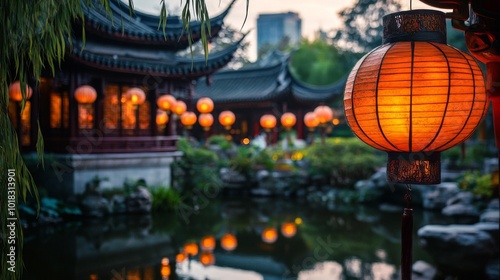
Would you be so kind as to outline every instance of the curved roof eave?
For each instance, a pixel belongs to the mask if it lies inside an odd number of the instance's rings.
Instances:
[[[165,32],[158,25],[160,17],[136,11],[131,15],[130,14],[128,5],[119,1],[111,1],[110,6],[112,14],[111,19],[103,7],[97,7],[91,8],[84,6],[83,8],[85,16],[86,29],[95,34],[109,38],[113,38],[119,41],[129,41],[134,43],[149,44],[164,44],[172,41],[184,47],[187,43],[182,42],[187,40],[183,24],[179,17],[168,17]],[[236,0],[233,0],[222,13],[210,19],[211,35],[213,37],[217,35],[223,25],[223,21]],[[189,25],[192,36],[193,43],[200,39],[201,27],[201,22],[197,21],[191,21]]]
[[[142,59],[138,58],[124,57],[108,54],[93,53],[85,50],[86,49],[73,48],[70,53],[70,57],[74,60],[90,67],[107,71],[114,72],[129,73],[143,75],[150,75],[168,77],[185,77],[198,78],[207,75],[209,75],[222,68],[233,58],[234,54],[239,46],[240,40],[238,42],[223,50],[213,54],[209,55],[208,60],[203,57],[196,57],[192,60],[175,56],[175,61],[165,61],[153,59]]]
[[[296,100],[304,102],[326,102],[344,93],[345,86],[347,79],[347,75],[340,79],[340,80],[330,84],[329,85],[319,86],[308,84],[297,79],[292,75],[289,69],[290,66],[287,66],[287,70],[292,80],[292,84],[291,87],[293,96]]]

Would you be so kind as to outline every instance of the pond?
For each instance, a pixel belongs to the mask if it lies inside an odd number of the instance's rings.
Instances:
[[[402,208],[352,205],[324,205],[295,199],[223,197],[209,200],[198,209],[181,209],[176,213],[131,216],[126,215],[84,220],[25,232],[24,258],[26,267],[23,280],[45,279],[142,279],[226,279],[230,280],[279,279],[397,279],[400,266],[400,228]],[[417,229],[426,224],[441,224],[450,222],[437,213],[416,209],[414,220],[414,242],[413,261],[422,260],[432,264],[432,260],[418,245]],[[200,241],[207,236],[214,237],[205,240],[204,251],[199,247]],[[186,257],[181,253],[184,248],[194,255]]]

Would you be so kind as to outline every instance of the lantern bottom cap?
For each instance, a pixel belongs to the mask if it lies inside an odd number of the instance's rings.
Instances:
[[[388,152],[387,173],[387,179],[389,183],[416,184],[437,184],[441,183],[441,171],[440,152],[422,152],[408,153]]]

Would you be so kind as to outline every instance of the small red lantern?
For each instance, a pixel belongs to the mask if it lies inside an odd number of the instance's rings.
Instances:
[[[260,119],[260,124],[266,131],[270,131],[272,129],[276,126],[277,121],[275,116],[270,114],[264,114]]]
[[[208,113],[203,113],[205,114],[200,114],[198,121],[200,125],[201,126],[202,126],[205,131],[208,131],[212,125],[214,121],[212,114]]]
[[[305,114],[304,118],[304,122],[307,127],[312,131],[319,125],[319,121],[317,118],[315,113],[313,112],[309,112]]]
[[[289,113],[285,113],[281,116],[280,120],[283,127],[288,130],[296,124],[296,117],[293,113],[287,112]]]
[[[181,100],[177,100],[175,104],[172,109],[172,113],[173,111],[175,114],[180,116],[181,115],[185,112],[187,108],[186,104],[182,101]]]
[[[331,108],[327,106],[321,105],[320,104],[314,111],[316,117],[321,125],[325,125],[333,119],[333,112]]]
[[[184,112],[181,116],[181,122],[187,129],[191,129],[194,124],[196,123],[197,118],[196,114],[190,111],[186,111],[188,112]]]
[[[97,97],[97,95],[96,90],[92,87],[88,85],[82,85],[75,90],[75,98],[79,104],[89,104],[94,103]]]
[[[219,115],[218,119],[220,124],[223,125],[226,130],[229,130],[232,124],[233,125],[235,121],[235,116],[233,112],[226,110],[227,111],[222,111]]]
[[[135,87],[130,89],[126,92],[126,96],[129,101],[134,105],[140,105],[144,103],[146,99],[146,96],[144,91],[140,88]]]
[[[209,98],[207,97],[203,97],[198,100],[196,105],[197,109],[200,113],[209,113],[213,111],[214,105],[213,101]]]
[[[9,88],[9,97],[14,101],[18,102],[22,101],[22,93],[20,83],[19,81],[16,81],[10,85]],[[32,89],[26,83],[25,100],[28,100],[32,95]]]
[[[233,234],[227,233],[221,239],[221,246],[224,250],[228,251],[232,251],[236,248],[238,244],[237,239]]]
[[[161,109],[168,112],[172,110],[175,105],[176,101],[175,97],[171,95],[161,95],[157,100],[157,106]]]

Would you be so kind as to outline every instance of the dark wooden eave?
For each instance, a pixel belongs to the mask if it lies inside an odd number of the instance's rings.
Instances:
[[[112,40],[142,45],[160,45],[165,48],[173,50],[182,50],[189,46],[187,32],[184,28],[183,23],[178,16],[168,16],[165,31],[160,27],[159,29],[160,16],[150,15],[135,10],[131,16],[128,5],[120,1],[110,1],[111,18],[99,3],[95,2],[94,7],[83,7],[85,19],[85,30],[88,35],[95,36],[108,40]],[[210,33],[211,37],[215,37],[222,28],[224,18],[226,17],[230,9],[236,0],[233,0],[229,6],[220,14],[210,19]],[[197,21],[192,21],[189,25],[193,43],[201,39],[201,22]]]
[[[70,58],[78,63],[86,65],[92,68],[113,72],[147,75],[175,78],[180,77],[184,78],[188,77],[194,79],[204,76],[209,75],[222,68],[232,59],[243,38],[225,49],[216,53],[210,53],[207,60],[203,57],[198,56],[193,58],[189,57],[182,57],[171,51],[165,50],[152,49],[147,47],[122,46],[114,44],[104,44],[100,42],[88,41],[84,43],[77,39],[73,39],[73,47],[70,52]]]

